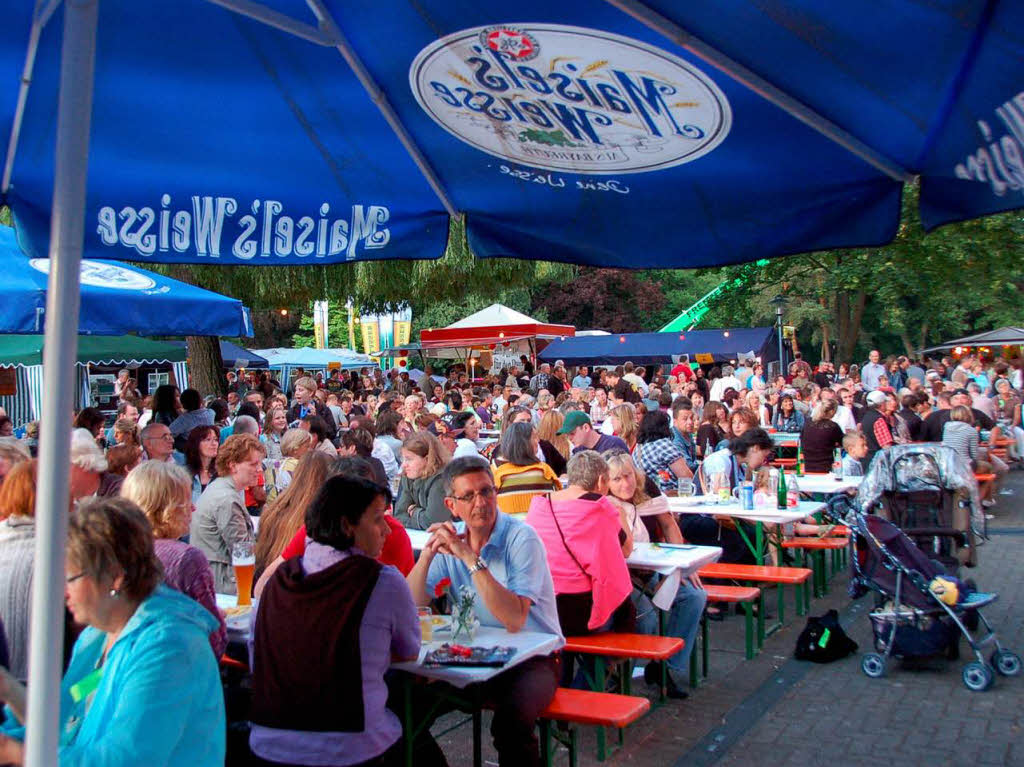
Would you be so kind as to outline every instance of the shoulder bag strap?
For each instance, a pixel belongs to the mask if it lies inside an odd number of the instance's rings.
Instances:
[[[553,504],[549,495],[547,498],[553,521],[555,522],[556,528],[560,536],[563,546],[581,572],[589,578],[592,578],[579,561],[568,545],[565,537],[553,508]]]

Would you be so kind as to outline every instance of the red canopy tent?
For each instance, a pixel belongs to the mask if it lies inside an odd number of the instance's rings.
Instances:
[[[509,345],[515,342],[528,342],[533,357],[546,343],[538,347],[537,343],[575,335],[575,326],[544,323],[500,304],[494,304],[444,328],[421,331],[420,345],[424,350],[448,348],[452,349]]]

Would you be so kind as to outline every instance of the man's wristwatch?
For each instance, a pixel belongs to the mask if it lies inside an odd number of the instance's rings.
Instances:
[[[469,573],[471,576],[477,572],[488,569],[488,563],[482,558],[478,557],[473,565],[469,569]]]

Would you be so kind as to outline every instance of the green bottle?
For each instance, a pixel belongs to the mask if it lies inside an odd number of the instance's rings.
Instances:
[[[777,508],[783,510],[787,508],[787,490],[784,470],[780,469],[777,496]]]

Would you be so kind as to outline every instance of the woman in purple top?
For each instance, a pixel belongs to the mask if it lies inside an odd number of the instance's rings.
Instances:
[[[185,470],[175,464],[147,460],[132,470],[124,480],[120,495],[136,503],[146,515],[153,528],[155,539],[155,552],[163,567],[165,584],[193,598],[209,611],[219,622],[218,628],[210,636],[210,644],[218,660],[226,648],[228,639],[224,618],[216,604],[213,575],[205,556],[195,547],[177,540],[188,532],[192,511],[191,481]]]
[[[382,764],[402,750],[402,726],[397,716],[386,707],[388,690],[383,676],[393,661],[415,660],[420,650],[420,627],[415,603],[404,578],[396,568],[376,562],[390,530],[385,514],[391,500],[389,490],[359,477],[340,474],[327,480],[305,514],[308,542],[303,556],[287,560],[269,579],[261,595],[253,625],[251,651],[253,678],[250,747],[257,765],[315,765],[326,767]]]

